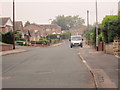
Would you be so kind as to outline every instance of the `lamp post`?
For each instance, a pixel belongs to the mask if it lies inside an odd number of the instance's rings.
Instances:
[[[97,4],[97,0],[96,1],[96,49],[98,52],[98,15],[97,8],[98,10]]]
[[[15,49],[15,31],[14,33],[15,29],[15,5],[14,0],[13,1],[13,49]]]
[[[89,10],[87,10],[87,27],[89,30]]]

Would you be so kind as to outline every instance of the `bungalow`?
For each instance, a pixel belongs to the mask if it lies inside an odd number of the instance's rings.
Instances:
[[[9,18],[11,17],[0,17],[0,33],[6,33],[12,30],[13,30],[13,24],[11,19]]]
[[[40,39],[39,32],[38,30],[31,30],[25,29],[27,30],[23,30],[24,36],[24,38],[28,41],[38,41]]]
[[[42,27],[43,27],[45,32],[46,32],[46,35],[53,34],[61,34],[61,27],[56,24],[46,24],[44,25],[38,25]]]
[[[30,39],[32,41],[39,40],[42,35],[45,36],[46,34],[47,33],[43,32],[43,28],[36,24],[31,24],[23,28],[23,32],[25,39],[26,37],[26,35],[30,35],[31,36]]]
[[[23,30],[23,26],[22,21],[15,21],[15,30],[19,30],[20,32],[21,34]]]
[[[79,35],[82,34],[80,35],[84,34],[84,32],[86,29],[88,27],[83,25],[79,27],[74,27],[70,29],[70,32],[74,35]]]
[[[31,24],[25,27],[24,28],[23,30],[24,34],[27,34],[25,32],[31,31],[30,32],[32,33],[31,36],[31,40],[35,40],[39,38],[41,37],[45,37],[50,34],[61,34],[61,27],[55,24],[47,24],[43,25],[35,24]],[[37,34],[33,34],[35,32],[37,32]],[[36,36],[36,39],[35,38]]]

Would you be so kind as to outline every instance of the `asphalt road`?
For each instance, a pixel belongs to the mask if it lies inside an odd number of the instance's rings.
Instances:
[[[25,47],[23,48],[30,50],[27,52],[25,52],[17,54],[5,56],[3,56],[2,61],[2,67],[3,73],[2,84],[3,88],[92,88],[94,87],[92,79],[89,71],[85,65],[83,64],[78,55],[78,49],[80,48],[76,47],[71,49],[69,46],[69,44],[68,42],[59,46],[53,47],[36,48],[30,47]]]

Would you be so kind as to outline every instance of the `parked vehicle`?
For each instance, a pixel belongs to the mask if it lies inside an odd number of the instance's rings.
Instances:
[[[81,46],[82,49],[83,45],[83,40],[81,35],[73,35],[72,37],[71,35],[70,44],[71,49],[73,46]]]

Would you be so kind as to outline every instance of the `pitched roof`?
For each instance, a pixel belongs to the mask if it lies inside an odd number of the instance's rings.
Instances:
[[[61,27],[56,24],[44,24],[42,25],[38,25],[44,28],[55,28],[55,29],[59,27],[59,28]]]
[[[11,17],[0,17],[0,27],[4,27],[4,26],[10,18]]]
[[[24,27],[23,26],[22,21],[16,21],[15,24],[15,30],[20,30],[20,26]]]
[[[39,30],[30,30],[26,29],[22,32],[27,35],[30,34],[30,36],[38,36],[39,34]]]
[[[61,27],[56,24],[36,24],[34,23],[29,25],[34,25],[45,29],[50,28],[55,28],[55,29],[59,27],[60,29]]]

